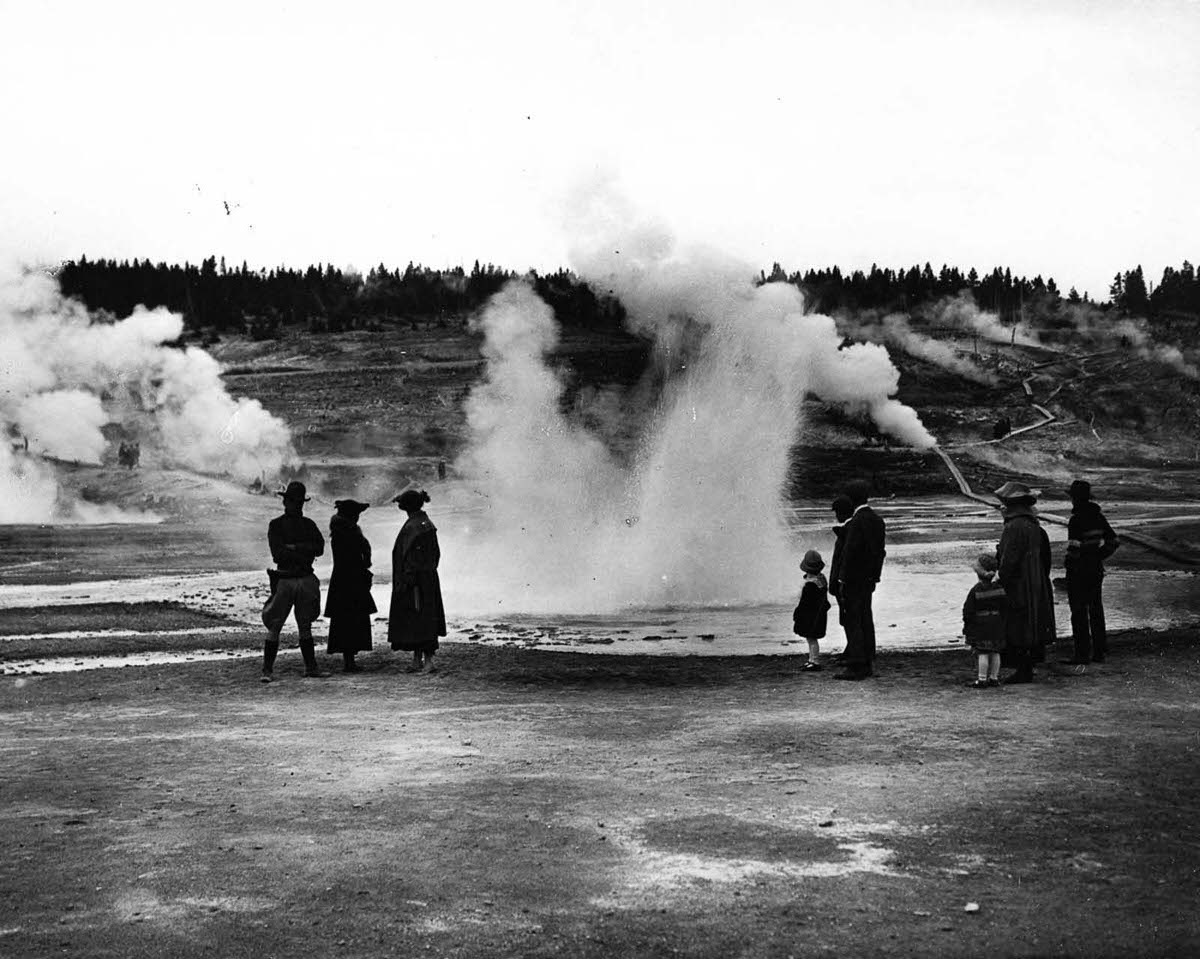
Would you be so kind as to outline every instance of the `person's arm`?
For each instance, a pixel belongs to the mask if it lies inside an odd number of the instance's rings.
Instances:
[[[967,635],[968,627],[973,618],[975,610],[975,592],[972,588],[968,593],[964,603],[962,612],[963,620],[963,635]]]
[[[283,533],[276,522],[272,522],[268,528],[268,544],[272,559],[278,566],[286,565],[291,557],[290,547],[285,543]]]
[[[1109,558],[1116,551],[1120,544],[1119,538],[1105,517],[1101,512],[1100,519],[1103,530],[1103,541],[1100,552],[1101,560]]]
[[[841,585],[859,582],[862,578],[863,553],[864,545],[861,524],[857,516],[846,523],[845,528],[839,573]]]
[[[315,558],[323,555],[325,547],[325,542],[323,536],[315,522],[308,520],[309,541],[308,545],[311,552],[311,557]]]
[[[1018,538],[1014,532],[1011,522],[1005,524],[997,550],[998,568],[997,579],[1006,591],[1015,586],[1022,563],[1022,552]]]

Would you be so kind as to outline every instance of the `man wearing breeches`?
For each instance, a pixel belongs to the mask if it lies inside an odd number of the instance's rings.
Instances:
[[[320,614],[320,586],[313,569],[313,560],[324,553],[324,539],[317,525],[303,515],[303,506],[308,500],[304,484],[293,480],[282,493],[284,513],[270,522],[268,529],[268,544],[277,569],[268,571],[273,590],[263,609],[262,619],[269,633],[264,645],[262,682],[270,682],[273,677],[273,666],[279,646],[281,630],[289,614],[294,612],[306,677],[319,677],[311,624]]]

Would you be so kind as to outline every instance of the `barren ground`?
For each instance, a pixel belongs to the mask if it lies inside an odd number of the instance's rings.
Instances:
[[[359,675],[302,680],[294,650],[280,658],[280,682],[262,687],[254,660],[1,679],[3,837],[0,954],[15,956],[706,956],[1191,956],[1199,950],[1197,816],[1200,812],[1200,651],[1193,632],[1115,636],[1112,660],[1081,675],[1047,674],[1032,686],[977,692],[964,688],[972,667],[965,653],[882,654],[878,679],[854,684],[800,671],[801,657],[700,658],[620,657],[451,645],[438,675],[406,674],[400,657],[376,648]]]
[[[231,604],[181,596],[182,605],[78,605],[4,610],[0,658],[223,649],[226,661],[0,677],[0,956],[28,957],[623,956],[1107,956],[1188,957],[1198,954],[1200,653],[1196,628],[1116,634],[1109,663],[1079,674],[1048,668],[1035,685],[974,692],[969,653],[882,651],[877,679],[855,684],[800,671],[803,656],[617,656],[447,643],[438,675],[412,674],[378,641],[361,674],[303,681],[294,648],[282,654],[276,684],[257,683],[256,629],[223,618]],[[1103,482],[1103,498],[1185,504],[1136,514],[1137,529],[1188,553],[1197,549],[1195,433],[1179,427],[1196,403],[1144,370],[1011,351],[993,358],[1003,389],[956,385],[915,361],[905,364],[900,397],[917,408],[979,490],[1016,476],[1054,489],[1080,474]],[[427,329],[219,346],[231,393],[257,397],[294,427],[314,498],[353,493],[380,503],[409,478],[427,482],[463,441],[462,398],[478,373],[477,342],[460,331]],[[208,535],[175,536],[176,527],[111,527],[102,542],[55,527],[0,536],[6,582],[38,585],[253,567],[261,563],[261,498],[149,462],[139,471],[62,466],[63,488],[92,500],[163,513]],[[945,495],[955,488],[938,460],[860,438],[826,406],[810,401],[791,484],[794,495],[818,502],[847,474],[869,473],[881,495]],[[561,350],[573,397],[595,382],[633,387],[645,356],[636,342],[567,336]],[[1038,418],[1019,382],[1036,367],[1035,398],[1056,412],[1058,424],[995,444],[976,445],[1001,413],[1019,427]],[[1162,557],[1125,548],[1117,557],[1130,568],[1161,568]],[[73,635],[125,624],[135,634]]]

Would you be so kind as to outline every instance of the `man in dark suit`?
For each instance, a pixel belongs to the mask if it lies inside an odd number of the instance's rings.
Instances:
[[[869,488],[866,482],[857,480],[848,485],[846,493],[855,511],[846,524],[838,574],[839,599],[842,605],[843,627],[846,637],[846,649],[842,659],[846,669],[834,677],[841,680],[861,680],[873,675],[876,642],[872,606],[873,591],[880,578],[885,554],[885,522],[868,506]]]

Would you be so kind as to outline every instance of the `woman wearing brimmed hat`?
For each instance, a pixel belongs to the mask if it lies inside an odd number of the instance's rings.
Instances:
[[[372,596],[371,547],[357,522],[359,517],[370,505],[350,499],[335,501],[336,512],[330,521],[330,543],[333,560],[333,567],[328,586],[325,615],[329,620],[327,654],[342,654],[345,672],[357,672],[360,668],[355,662],[356,653],[372,649],[371,615],[378,610]]]
[[[1006,679],[1007,684],[1032,682],[1035,663],[1044,661],[1046,645],[1055,642],[1055,627],[1052,590],[1049,575],[1051,561],[1049,539],[1037,517],[1035,506],[1039,492],[1017,482],[1007,482],[994,492],[1000,502],[1005,525],[997,549],[998,579],[1007,596],[1009,607],[1004,658],[1017,671]]]
[[[409,489],[395,497],[394,501],[409,516],[397,536],[392,555],[393,565],[393,583],[388,626],[390,644],[393,649],[413,651],[412,672],[428,666],[433,671],[432,659],[439,646],[438,638],[447,634],[438,570],[440,551],[435,526],[423,510],[423,505],[431,500],[427,492]]]

